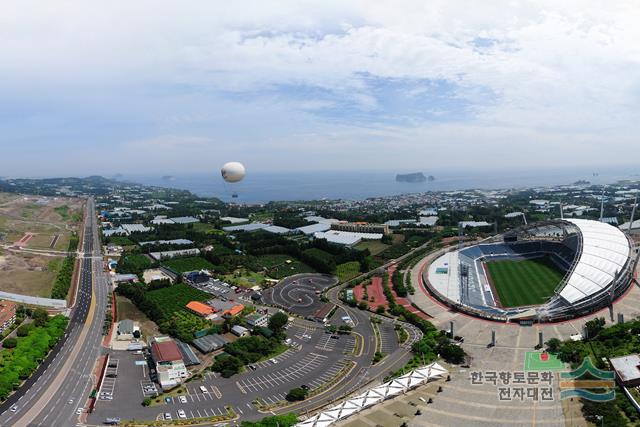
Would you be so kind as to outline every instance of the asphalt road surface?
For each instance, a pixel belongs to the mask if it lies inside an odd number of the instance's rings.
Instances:
[[[0,407],[0,426],[75,426],[80,418],[76,413],[77,408],[85,406],[94,381],[92,374],[95,362],[101,350],[102,328],[107,295],[106,277],[103,273],[93,199],[88,199],[85,220],[85,228],[80,265],[78,292],[75,305],[71,312],[69,326],[65,335],[28,381]],[[18,408],[15,412],[9,408],[14,405]]]

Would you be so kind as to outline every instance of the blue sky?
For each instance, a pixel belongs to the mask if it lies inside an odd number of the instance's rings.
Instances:
[[[634,160],[625,154],[636,147],[639,134],[640,28],[635,22],[640,6],[634,2],[566,2],[365,2],[243,2],[225,3],[198,1],[188,3],[143,0],[135,2],[114,1],[99,5],[67,0],[46,6],[30,1],[6,1],[0,7],[0,176],[62,175],[205,172],[229,160],[243,161],[251,170],[425,170],[450,167],[493,170],[507,164],[528,169],[569,165],[626,165]]]

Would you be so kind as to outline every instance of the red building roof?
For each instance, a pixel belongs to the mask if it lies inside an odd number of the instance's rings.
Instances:
[[[182,355],[176,343],[172,339],[167,341],[159,342],[153,342],[151,348],[153,358],[156,363],[164,362],[168,362],[182,360]]]
[[[204,317],[208,316],[216,312],[215,311],[214,309],[208,305],[198,301],[190,301],[186,306],[188,309],[195,313]]]

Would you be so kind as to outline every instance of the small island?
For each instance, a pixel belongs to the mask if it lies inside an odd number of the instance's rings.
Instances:
[[[407,182],[412,183],[425,182],[427,179],[425,175],[421,172],[416,172],[418,173],[401,174],[397,174],[396,177],[396,181],[399,182]]]

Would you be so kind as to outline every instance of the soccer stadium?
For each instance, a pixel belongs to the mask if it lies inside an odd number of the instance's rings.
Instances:
[[[622,231],[608,224],[593,220],[575,219],[559,219],[527,225],[488,240],[468,246],[451,249],[435,259],[423,273],[424,282],[430,294],[441,302],[457,310],[476,316],[492,320],[525,324],[560,321],[588,314],[607,306],[627,290],[633,277],[634,266],[633,243]]]

